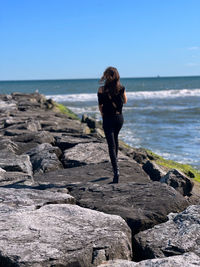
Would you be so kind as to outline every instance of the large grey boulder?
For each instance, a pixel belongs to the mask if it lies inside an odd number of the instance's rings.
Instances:
[[[128,183],[121,183],[113,185],[107,184],[102,185],[89,183],[77,184],[72,184],[67,187],[71,195],[77,199],[77,202],[80,206],[96,210],[102,211],[106,213],[119,215],[125,219],[132,230],[133,234],[137,233],[142,230],[150,228],[157,224],[167,221],[168,217],[166,216],[171,212],[179,212],[185,209],[189,204],[188,202],[181,194],[171,187],[159,182],[139,183],[130,182]]]
[[[28,174],[23,172],[11,171],[5,171],[5,172],[2,178],[2,175],[0,181],[0,186],[12,186],[20,183],[25,184],[23,183],[28,184],[30,185],[34,183],[34,181],[32,177]]]
[[[0,100],[0,113],[10,113],[8,112],[17,110],[17,106],[15,101],[11,100],[6,101]]]
[[[2,150],[0,154],[0,167],[7,171],[12,172],[22,172],[28,174],[31,178],[32,176],[32,165],[30,161],[30,157],[27,155],[17,155],[6,150]]]
[[[193,252],[199,256],[200,256],[200,205],[192,205],[194,206],[189,206],[186,210],[178,214],[170,214],[167,222],[156,226],[151,229],[138,233],[133,241],[136,245],[138,254],[142,258],[140,259],[155,258],[170,256],[179,255],[183,254],[187,252]]]
[[[153,181],[160,181],[161,178],[165,175],[166,175],[167,171],[165,170],[160,166],[154,162],[148,160],[143,166],[144,171],[146,172]]]
[[[4,179],[6,171],[4,169],[0,168],[0,182],[3,178]]]
[[[118,216],[109,215],[95,211],[85,209],[75,205],[65,204],[49,204],[35,210],[25,209],[27,210],[10,210],[5,214],[5,206],[0,205],[0,258],[1,266],[9,266],[30,267],[69,266],[89,267],[98,265],[107,259],[114,259],[119,258],[131,260],[131,235],[130,230],[123,219]]]
[[[0,139],[0,151],[4,150],[5,152],[6,150],[11,152],[13,153],[17,153],[16,152],[18,149],[18,145],[14,142],[12,141],[8,138],[3,137],[3,138]]]
[[[46,121],[47,122],[41,121],[42,128],[46,131],[52,132],[69,133],[83,133],[85,130],[85,125],[80,122],[81,121],[77,120],[68,119],[66,115],[65,118],[55,117],[55,113],[54,115],[54,119],[52,121],[51,119]]]
[[[59,156],[60,157],[62,153],[58,147],[53,147],[51,144],[47,143],[42,143],[44,144],[40,144],[36,147],[27,152],[27,153],[30,157],[30,158],[33,168],[34,175],[36,173],[40,173],[47,172],[61,168],[64,168],[59,160]]]
[[[11,119],[6,119],[4,124],[7,130],[16,130],[14,129],[23,130],[27,130],[31,132],[36,132],[42,129],[39,121],[34,120],[30,118],[26,120],[21,119],[21,120],[16,121],[12,116]]]
[[[21,142],[25,143],[32,142],[40,144],[44,143],[48,143],[53,144],[55,140],[52,134],[46,131],[42,131],[36,132],[24,131],[26,132],[22,134],[23,130],[13,130],[13,134],[14,132],[15,131],[17,132],[15,133],[19,133],[19,131],[22,131],[21,134],[17,135],[11,137],[11,140],[15,142]]]
[[[71,148],[78,144],[83,143],[98,142],[97,138],[92,137],[92,136],[80,134],[81,135],[69,135],[63,134],[60,136],[55,137],[55,145],[57,146],[63,151],[67,149]]]
[[[60,169],[46,173],[36,174],[34,176],[34,180],[41,183],[45,182],[56,185],[56,184],[61,182],[63,185],[78,184],[85,184],[89,182],[91,183],[106,184],[110,183],[113,179],[113,175],[112,168],[110,162],[105,162],[107,163],[102,163],[86,165],[81,166],[72,168]],[[151,182],[151,181],[140,165],[134,162],[128,161],[119,161],[120,172],[120,176],[119,183],[137,182],[140,183],[147,183]]]
[[[87,124],[89,128],[94,129],[98,128],[102,128],[102,125],[94,118],[85,114],[82,115],[82,120],[81,120],[82,122]]]
[[[48,190],[38,190],[26,188],[24,185],[24,187],[20,189],[1,187],[0,188],[1,203],[5,205],[14,210],[34,210],[46,205],[51,204],[75,204],[75,198],[69,194],[57,192],[52,192]]]
[[[138,263],[125,260],[115,260],[109,261],[98,266],[99,267],[181,267],[179,266],[186,267],[193,267],[200,266],[200,257],[196,255],[197,254],[190,252],[192,253],[186,253],[182,255],[155,259],[146,260],[138,262]]]
[[[194,184],[190,178],[189,178],[181,172],[175,169],[171,170],[164,176],[160,179],[160,182],[165,183],[173,187],[174,188],[183,195],[185,196],[187,195],[188,197],[191,193],[192,189],[194,185]]]
[[[88,143],[84,143],[86,144],[81,143],[69,149],[65,150],[63,158],[63,163],[65,167],[75,167],[83,165],[91,164],[95,164],[103,162],[107,162],[111,159],[109,159],[108,148],[106,143],[97,143],[92,142]],[[130,159],[119,151],[118,159],[121,160],[130,160]]]

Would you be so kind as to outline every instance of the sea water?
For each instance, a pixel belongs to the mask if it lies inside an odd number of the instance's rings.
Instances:
[[[128,99],[127,103],[124,107],[124,125],[120,133],[120,138],[133,147],[143,147],[149,149],[165,158],[192,165],[200,170],[200,76],[195,77],[165,77],[143,78],[122,78],[121,83],[125,86]],[[58,102],[67,106],[81,117],[84,113],[92,116],[101,121],[100,114],[98,110],[97,94],[97,90],[100,85],[98,79],[78,79],[76,80],[52,80],[30,81],[0,81],[0,94],[9,94],[16,91],[20,92],[29,93],[37,91]]]

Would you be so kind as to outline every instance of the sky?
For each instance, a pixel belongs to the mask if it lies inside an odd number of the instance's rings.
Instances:
[[[118,68],[121,77],[154,77],[158,75],[163,76],[181,76],[200,75],[200,0],[70,0],[0,0],[0,80],[54,79],[99,78],[106,67],[111,66]]]

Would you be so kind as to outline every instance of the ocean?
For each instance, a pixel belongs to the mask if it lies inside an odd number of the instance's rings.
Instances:
[[[121,83],[125,86],[128,98],[128,102],[124,107],[124,125],[120,133],[120,138],[133,147],[143,147],[151,150],[167,159],[174,160],[181,163],[190,164],[200,170],[200,75],[193,77],[164,77],[142,78],[122,78]],[[67,106],[81,117],[83,113],[94,117],[99,120],[101,119],[98,109],[97,96],[97,90],[99,86],[99,79],[78,79],[76,80],[55,80],[11,81],[0,81],[0,94],[9,94],[13,92],[20,92],[29,93],[37,91],[54,100]]]

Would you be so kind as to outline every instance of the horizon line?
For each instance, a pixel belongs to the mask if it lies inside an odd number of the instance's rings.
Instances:
[[[23,79],[5,80],[0,80],[0,82],[11,82],[34,81],[48,81],[65,80],[100,80],[100,78],[58,78],[50,79],[52,78],[49,78],[45,79]],[[165,76],[158,75],[154,76],[146,76],[128,77],[120,77],[120,79],[142,79],[157,78],[155,79],[164,78],[173,78],[194,77],[200,77],[200,75],[183,75],[177,76],[179,75],[171,76]]]

